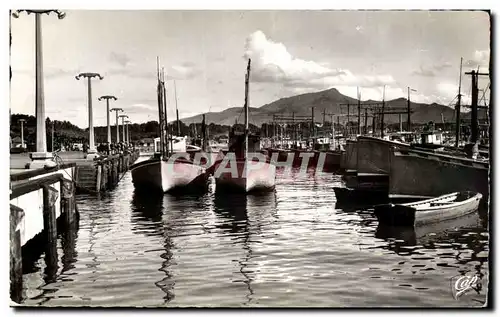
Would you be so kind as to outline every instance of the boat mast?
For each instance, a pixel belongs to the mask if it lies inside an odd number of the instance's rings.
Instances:
[[[358,135],[361,135],[361,104],[360,102],[361,94],[359,90],[359,87],[357,87],[357,91],[358,105],[358,124]]]
[[[384,84],[383,91],[382,109],[381,116],[381,128],[380,126],[381,132],[381,138],[384,138],[384,121],[385,103],[385,86]]]
[[[181,136],[181,131],[180,127],[179,114],[177,102],[176,85],[175,79],[174,81],[174,88],[175,102],[176,110],[177,128],[177,135],[180,136]]]
[[[160,153],[160,157],[163,158],[165,154],[164,149],[164,128],[163,123],[164,125],[163,114],[163,108],[162,87],[160,74],[159,63],[159,57],[157,57],[157,91],[158,107],[159,123],[160,145],[159,151]]]
[[[244,143],[245,141],[244,155],[245,159],[247,157],[248,149],[249,124],[249,105],[248,107],[249,99],[248,97],[249,93],[249,79],[250,75],[251,59],[248,60],[247,71],[245,81],[245,91],[244,110],[245,114],[244,118],[245,122],[245,138]]]
[[[205,151],[206,151],[206,138],[207,140],[206,131],[205,114],[203,114],[202,117],[202,150]]]
[[[459,82],[457,103],[455,109],[456,122],[455,133],[456,140],[455,141],[455,147],[457,148],[459,147],[460,129],[460,120],[461,100],[461,82],[462,68],[462,64],[463,58],[461,58],[460,67]]]
[[[168,142],[169,136],[168,125],[167,104],[167,95],[166,90],[165,75],[164,68],[162,68],[162,93],[163,97],[162,104],[164,111],[164,113],[165,139],[164,145],[165,149],[164,151],[168,157],[171,152],[168,148]]]

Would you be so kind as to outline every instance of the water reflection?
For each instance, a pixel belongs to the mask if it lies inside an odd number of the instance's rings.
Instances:
[[[373,211],[358,204],[336,209],[333,188],[336,177],[296,173],[289,177],[277,179],[276,192],[262,196],[232,195],[222,196],[212,193],[196,196],[155,195],[136,192],[127,173],[115,190],[101,198],[82,198],[80,228],[77,236],[60,236],[59,265],[62,270],[55,283],[47,285],[43,280],[44,258],[37,258],[38,271],[30,275],[28,304],[69,305],[113,306],[120,305],[159,306],[293,306],[298,304],[325,306],[380,306],[445,306],[470,305],[466,300],[455,301],[450,294],[449,278],[469,271],[488,276],[488,249],[487,214],[470,215],[473,219],[459,219],[459,224],[442,223],[430,228],[389,228],[379,226]],[[95,270],[96,254],[102,266]],[[484,299],[485,282],[478,300]]]
[[[61,244],[63,252],[61,258],[62,266],[61,275],[75,268],[75,263],[77,262],[78,254],[76,250],[76,243],[78,236],[79,222],[75,220],[69,227],[64,229],[66,230],[61,235]]]
[[[474,273],[483,279],[488,269],[488,256],[487,252],[488,244],[488,235],[484,233],[483,222],[478,211],[471,214],[458,218],[427,225],[414,227],[398,227],[382,225],[378,225],[375,233],[375,237],[388,242],[380,248],[389,250],[399,255],[410,257],[414,260],[426,260],[437,261],[436,266],[441,267],[455,268],[461,274],[467,274]],[[426,270],[432,269],[428,264]],[[477,290],[480,295],[481,287]],[[427,265],[421,265],[422,268]]]
[[[174,292],[174,287],[175,283],[173,275],[169,269],[172,260],[174,244],[171,237],[171,226],[168,221],[168,217],[165,216],[165,202],[170,198],[166,195],[149,194],[139,191],[134,191],[131,203],[132,213],[131,215],[132,231],[137,234],[143,234],[146,236],[156,236],[161,237],[163,252],[160,256],[162,259],[161,266],[158,270],[164,273],[165,277],[155,283],[155,286],[162,290],[165,294],[163,298],[165,304],[169,302],[175,297]]]

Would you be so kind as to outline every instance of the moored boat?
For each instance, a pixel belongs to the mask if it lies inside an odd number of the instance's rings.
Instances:
[[[215,191],[219,193],[224,192],[242,192],[247,193],[261,191],[273,191],[275,187],[276,167],[264,153],[260,150],[260,137],[256,135],[250,135],[249,131],[248,104],[248,87],[249,81],[251,60],[249,58],[245,83],[245,101],[244,105],[245,123],[245,130],[243,134],[237,134],[234,130],[230,134],[230,147],[228,152],[216,162],[212,169],[216,182]]]
[[[415,226],[427,224],[460,217],[468,214],[477,210],[480,202],[482,198],[482,194],[468,191],[456,192],[429,199],[410,203],[400,204],[386,204],[374,206],[374,212],[379,222],[387,225],[400,226]]]
[[[160,137],[155,142],[155,155],[146,160],[135,163],[130,168],[132,176],[132,181],[135,187],[140,190],[152,190],[166,192],[181,192],[204,191],[208,189],[208,176],[204,167],[193,163],[186,151],[186,141],[185,137],[176,137],[172,136],[169,138],[166,127],[167,120],[166,115],[166,92],[164,76],[161,77],[158,69],[158,83],[157,87],[158,99]],[[171,151],[168,150],[169,145],[170,142]]]
[[[135,187],[140,189],[167,192],[196,192],[205,191],[207,187],[207,176],[203,167],[195,164],[190,160],[181,157],[176,159],[172,157],[168,159],[162,158],[158,156],[154,156],[149,159],[133,164],[130,168],[132,176],[132,180]]]

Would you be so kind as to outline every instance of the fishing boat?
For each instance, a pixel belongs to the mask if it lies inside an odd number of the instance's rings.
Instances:
[[[203,166],[209,171],[214,165],[219,158],[222,158],[222,154],[220,149],[217,149],[209,145],[208,140],[207,126],[205,123],[205,113],[202,116],[201,130],[202,134],[201,138],[196,138],[192,140],[192,144],[187,146],[187,152],[189,155],[190,159],[194,161],[194,162]]]
[[[167,129],[167,112],[165,78],[163,73],[161,76],[158,68],[157,76],[158,82],[157,86],[160,138],[155,144],[155,154],[148,159],[133,164],[130,168],[132,176],[132,180],[135,188],[141,190],[151,190],[165,192],[202,192],[208,190],[208,181],[205,168],[192,162],[186,152],[186,144],[184,138],[169,137]],[[168,145],[169,140],[171,145],[171,149],[169,152]],[[173,145],[175,139],[176,143],[175,152]]]
[[[241,192],[245,193],[273,191],[275,188],[276,166],[272,164],[270,158],[260,148],[260,136],[250,134],[249,129],[249,115],[248,92],[251,61],[249,58],[247,68],[247,72],[245,80],[245,99],[244,106],[245,130],[243,134],[239,134],[234,130],[229,134],[230,143],[229,150],[227,154],[217,160],[212,169],[216,182],[215,191],[219,193],[224,192]],[[260,157],[256,157],[258,153]]]
[[[481,193],[466,191],[463,192],[456,192],[429,199],[403,204],[386,204],[374,206],[374,212],[379,222],[387,225],[400,226],[414,226],[423,225],[456,218],[469,214],[477,210],[482,197]]]

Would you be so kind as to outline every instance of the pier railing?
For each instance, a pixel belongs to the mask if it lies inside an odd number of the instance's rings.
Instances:
[[[86,164],[78,164],[77,169],[77,190],[86,192],[96,193],[114,188],[118,183],[121,178],[131,164],[136,161],[139,156],[138,150],[130,153],[125,153],[115,154],[101,158]]]

